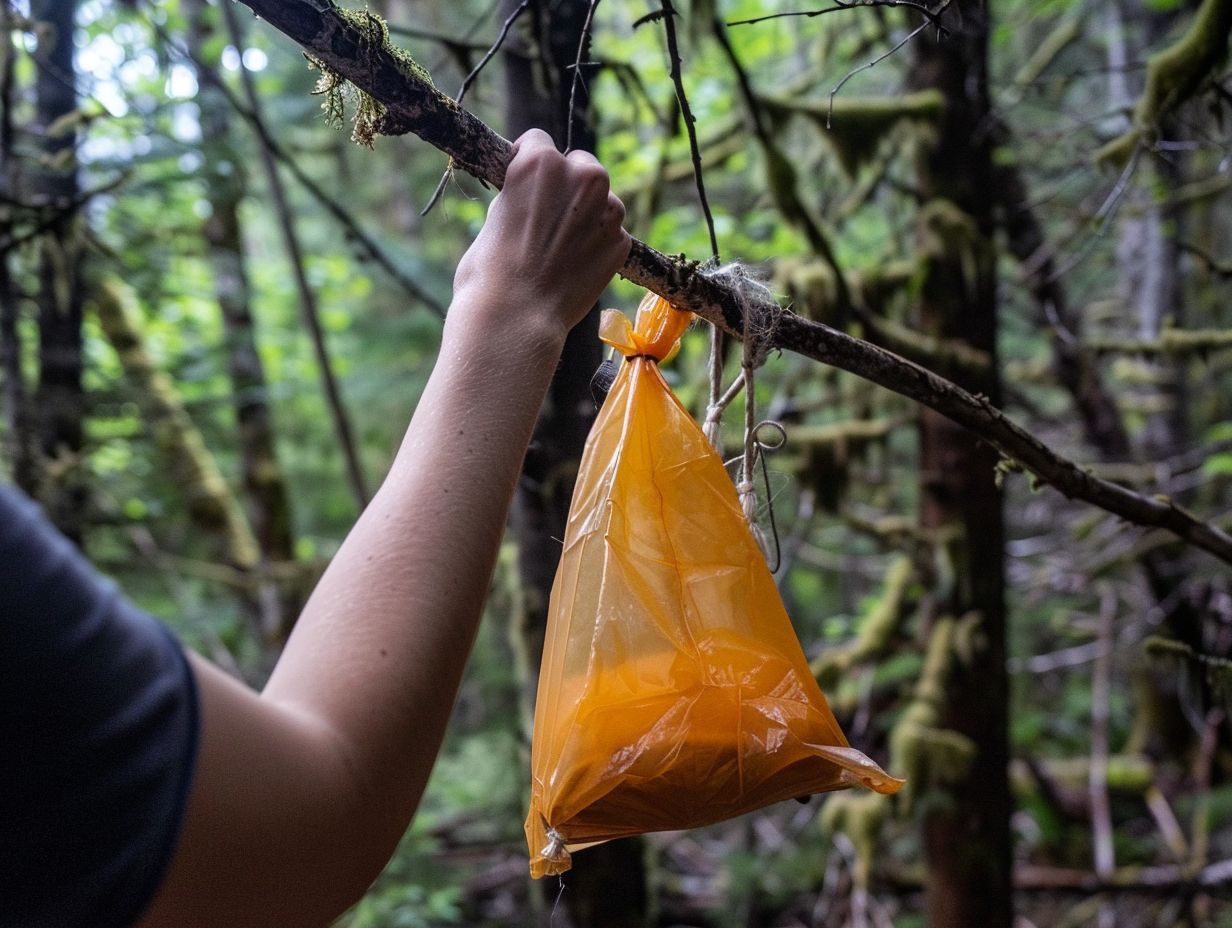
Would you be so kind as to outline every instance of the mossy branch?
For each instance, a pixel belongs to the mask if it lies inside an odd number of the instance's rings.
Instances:
[[[956,660],[965,660],[971,657],[971,641],[978,627],[979,617],[973,613],[960,620],[944,617],[934,623],[929,639],[924,664],[913,699],[892,730],[890,740],[892,769],[903,771],[908,783],[900,793],[900,800],[908,810],[917,796],[930,785],[961,782],[977,752],[976,745],[964,734],[941,726],[947,681]]]
[[[929,639],[923,668],[912,700],[893,727],[890,736],[891,769],[903,771],[908,781],[895,799],[875,793],[848,793],[829,797],[822,815],[822,826],[847,833],[857,851],[856,885],[867,886],[869,880],[881,831],[889,815],[892,802],[899,801],[903,810],[909,811],[915,799],[930,786],[961,781],[976,754],[976,744],[964,734],[940,726],[946,684],[955,660],[970,660],[970,642],[978,626],[978,615],[971,614],[959,620],[944,616],[934,623]],[[904,587],[910,576],[910,563],[905,568]]]
[[[876,659],[888,651],[908,611],[908,593],[914,573],[910,557],[899,556],[891,564],[887,572],[882,593],[873,606],[861,619],[856,639],[845,647],[829,649],[815,659],[809,666],[825,691],[833,690],[841,677],[854,667]]]
[[[220,538],[225,559],[230,566],[249,572],[260,562],[259,546],[238,500],[227,484],[215,459],[185,408],[170,376],[155,364],[147,352],[136,316],[137,310],[131,290],[117,280],[104,280],[95,294],[95,312],[105,335],[115,350],[126,375],[139,389],[142,411],[154,430],[157,442],[172,463],[177,482],[186,497],[189,516],[199,529]]]
[[[1208,76],[1227,56],[1229,36],[1232,31],[1232,0],[1204,0],[1184,34],[1175,43],[1151,56],[1148,61],[1146,87],[1134,110],[1132,127],[1125,133],[1103,146],[1096,155],[1096,162],[1123,168],[1139,144],[1153,142],[1164,118],[1199,91]]]
[[[1165,326],[1157,339],[1149,340],[1092,336],[1088,336],[1083,343],[1086,348],[1098,354],[1114,353],[1156,355],[1162,354],[1173,356],[1202,355],[1218,350],[1232,348],[1232,329],[1187,330]]]
[[[621,275],[713,323],[738,339],[745,330],[768,333],[768,347],[786,349],[854,374],[932,408],[992,444],[1068,497],[1080,499],[1139,525],[1163,528],[1232,565],[1232,535],[1199,519],[1169,499],[1150,497],[1097,478],[1060,456],[1000,412],[984,397],[973,395],[936,374],[879,347],[800,316],[704,272],[699,262],[669,257],[636,239]],[[413,132],[453,158],[458,167],[499,188],[512,153],[510,143],[432,86],[388,41],[374,42],[372,31],[343,16],[332,0],[242,0],[263,19],[302,45],[314,59],[353,83],[385,107],[374,128],[385,135]],[[755,315],[746,330],[745,311]]]
[[[779,96],[763,97],[760,102],[774,115],[798,114],[807,117],[821,130],[823,136],[831,145],[848,175],[854,175],[860,167],[872,160],[883,142],[901,124],[912,122],[934,125],[945,111],[945,99],[939,91],[930,89],[893,97],[837,97],[832,100]]]
[[[1220,701],[1225,710],[1232,711],[1232,659],[1199,652],[1187,644],[1176,640],[1156,636],[1146,639],[1144,646],[1146,653],[1154,658],[1172,662],[1184,670],[1195,670],[1204,673],[1213,696]]]

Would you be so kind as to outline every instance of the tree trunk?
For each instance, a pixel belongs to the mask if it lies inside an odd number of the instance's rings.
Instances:
[[[595,411],[588,384],[602,357],[596,308],[570,333],[526,457],[511,517],[519,547],[522,600],[512,631],[528,706],[533,702],[546,625],[549,595],[559,560],[568,511],[581,454]],[[584,0],[569,0],[555,4],[532,0],[510,38],[511,52],[504,55],[506,132],[511,139],[534,126],[548,131],[562,150],[568,136],[573,69],[589,4]],[[560,903],[574,928],[632,928],[646,921],[647,902],[642,840],[628,839],[592,848],[576,856]],[[595,134],[590,124],[586,82],[593,77],[593,69],[585,68],[579,78],[571,139],[573,148],[594,151]],[[514,0],[502,3],[502,16],[509,16],[519,4]],[[556,885],[546,885],[547,895],[556,898]]]
[[[1147,199],[1141,210],[1124,210],[1117,227],[1117,259],[1120,297],[1133,318],[1139,338],[1155,341],[1166,324],[1184,325],[1179,246],[1185,210],[1182,205],[1156,202],[1152,189],[1177,190],[1184,181],[1183,152],[1144,154],[1138,171],[1147,178],[1142,184]],[[1136,705],[1129,749],[1148,752],[1161,759],[1183,756],[1197,748],[1200,735],[1196,723],[1201,711],[1187,711],[1186,701],[1193,695],[1169,668],[1166,672],[1140,661],[1132,670]],[[1130,73],[1123,70],[1129,60],[1139,60],[1166,40],[1179,15],[1177,10],[1158,12],[1143,4],[1116,0],[1109,7],[1115,28],[1109,32],[1109,97],[1113,109],[1129,108],[1139,87],[1130,88]],[[1192,572],[1189,555],[1180,545],[1148,551],[1140,561],[1151,594],[1163,612],[1162,630],[1200,652],[1205,650],[1203,610],[1189,595],[1185,585]],[[1165,410],[1147,419],[1141,438],[1142,458],[1148,461],[1165,459],[1190,448],[1186,372],[1188,358],[1163,356],[1138,362],[1152,365]],[[1200,691],[1205,690],[1205,678],[1198,674],[1192,685]],[[1165,120],[1164,138],[1172,137],[1172,120]],[[1127,30],[1130,19],[1141,32]]]
[[[60,215],[41,237],[38,276],[39,379],[35,400],[40,468],[40,498],[50,518],[66,536],[81,544],[87,491],[81,467],[85,399],[82,382],[82,258],[76,201],[79,191],[75,156],[76,130],[49,131],[56,122],[76,109],[73,31],[77,3],[73,0],[32,0],[31,15],[43,27],[36,56],[36,124],[44,161],[31,173],[30,196]]]
[[[199,73],[197,102],[200,115],[203,163],[201,174],[211,211],[202,229],[226,336],[225,348],[239,437],[243,486],[249,521],[260,549],[262,565],[290,563],[295,557],[290,508],[283,473],[277,455],[265,371],[258,352],[239,212],[248,185],[244,159],[233,147],[230,105],[214,82],[218,79],[218,55],[209,53],[209,40],[220,33],[217,12],[204,0],[188,0],[184,7],[189,19],[188,46]],[[261,625],[267,642],[284,641],[301,604],[299,590],[270,588],[260,599]]]
[[[31,444],[27,411],[26,387],[21,362],[22,351],[18,323],[20,312],[18,297],[12,276],[9,253],[0,254],[0,377],[3,381],[2,406],[6,449],[14,482],[29,494],[35,491],[34,471],[30,453]],[[16,49],[12,42],[6,40],[0,48],[0,193],[11,203],[18,199],[18,173],[14,155],[14,125],[12,121]],[[17,208],[12,206],[0,212],[0,238],[9,238],[14,234]],[[0,35],[10,36],[13,13],[7,1],[0,4]]]
[[[942,724],[969,737],[979,748],[970,769],[925,800],[924,842],[929,868],[925,903],[929,922],[935,928],[1008,928],[1012,921],[1010,799],[1008,784],[1008,686],[1005,643],[1004,532],[1001,494],[994,479],[998,453],[928,408],[920,419],[921,525],[945,540],[953,581],[939,593],[935,617],[978,615],[978,646],[970,663],[955,661],[945,696]],[[985,373],[962,372],[960,384],[999,403],[1000,385],[997,364],[997,299],[995,275],[992,138],[987,79],[988,11],[983,5],[966,5],[961,14],[948,18],[951,35],[938,40],[932,28],[915,39],[909,82],[913,89],[937,88],[948,102],[936,143],[921,153],[917,171],[924,204],[920,217],[923,279],[920,326],[927,335],[965,341],[994,360]]]

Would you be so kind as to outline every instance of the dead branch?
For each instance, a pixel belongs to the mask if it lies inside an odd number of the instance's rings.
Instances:
[[[812,322],[704,273],[697,261],[669,257],[636,239],[621,275],[717,325],[738,338],[745,331],[765,332],[771,347],[789,350],[854,374],[932,408],[994,445],[1008,458],[1070,498],[1083,500],[1135,524],[1161,528],[1232,565],[1232,535],[1200,520],[1169,498],[1147,496],[1097,478],[1050,449],[995,408],[986,397],[978,396],[890,352],[819,323]],[[453,157],[458,165],[481,180],[500,187],[511,155],[511,144],[470,113],[439,92],[406,56],[391,47],[379,23],[364,15],[344,16],[330,0],[243,0],[254,12],[304,47],[321,64],[349,80],[382,106],[376,129],[385,134],[413,133]],[[755,315],[746,329],[745,310]]]

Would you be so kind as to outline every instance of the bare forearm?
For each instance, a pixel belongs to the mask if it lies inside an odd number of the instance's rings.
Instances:
[[[593,158],[578,151],[562,157],[545,134],[533,130],[516,143],[503,190],[493,203],[482,230],[459,264],[440,356],[389,475],[317,586],[264,693],[259,696],[200,660],[194,660],[202,717],[198,764],[179,847],[161,891],[142,928],[325,924],[358,897],[386,861],[417,805],[436,755],[483,607],[520,464],[567,331],[580,320],[629,253],[623,206],[610,192],[606,174]]]
[[[467,320],[446,327],[442,358],[427,385],[388,478],[341,548],[312,597],[265,692],[266,698],[298,705],[322,717],[340,733],[364,788],[401,806],[415,804],[432,765],[482,610],[516,479],[539,405],[559,356],[561,337],[554,333],[507,333],[503,326],[484,332],[476,322],[494,315],[455,306],[451,318]],[[510,318],[518,307],[494,307]]]

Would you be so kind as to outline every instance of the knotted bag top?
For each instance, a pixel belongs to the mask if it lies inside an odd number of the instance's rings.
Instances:
[[[670,359],[679,348],[679,340],[694,318],[693,312],[678,309],[665,299],[649,291],[639,305],[635,322],[631,323],[626,315],[619,310],[609,309],[603,312],[600,324],[600,338],[627,358],[646,357],[658,362]]]

